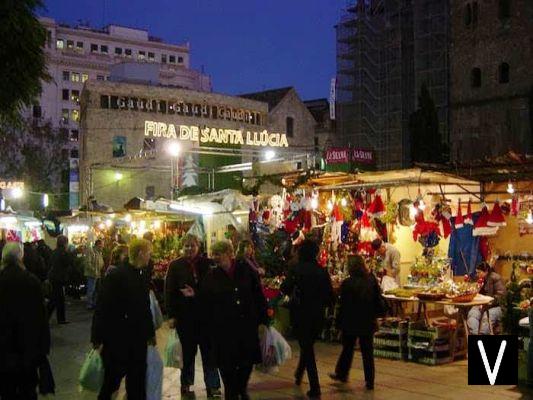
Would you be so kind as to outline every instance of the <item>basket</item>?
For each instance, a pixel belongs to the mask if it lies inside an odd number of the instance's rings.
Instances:
[[[472,302],[477,295],[477,293],[472,293],[468,294],[465,294],[451,298],[450,300],[453,302],[458,303],[465,303]]]
[[[419,293],[416,295],[420,300],[437,301],[442,300],[445,296],[445,294],[441,293]]]

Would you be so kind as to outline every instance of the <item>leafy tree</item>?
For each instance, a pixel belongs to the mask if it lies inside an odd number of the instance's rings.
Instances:
[[[51,79],[47,72],[45,55],[43,50],[46,40],[46,31],[36,17],[35,12],[43,7],[42,0],[5,0],[0,3],[0,35],[3,39],[0,48],[0,76],[2,80],[2,90],[0,90],[0,123],[20,121],[20,113],[24,107],[30,107],[41,92],[41,80]]]
[[[409,127],[411,139],[411,158],[413,162],[425,162],[438,163],[447,161],[449,151],[447,145],[443,143],[441,133],[439,130],[439,123],[437,110],[428,90],[426,85],[423,83],[419,99],[419,106],[418,110],[411,114],[409,121]]]

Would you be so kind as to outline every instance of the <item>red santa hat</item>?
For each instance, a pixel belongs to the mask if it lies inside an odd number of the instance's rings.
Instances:
[[[506,224],[504,216],[499,204],[499,201],[495,201],[492,211],[489,216],[488,220],[487,225],[493,227],[506,226]]]
[[[369,206],[367,211],[368,215],[372,218],[379,218],[383,216],[386,212],[384,204],[381,198],[380,192],[376,192],[375,198],[374,199]]]
[[[463,222],[465,223],[463,224],[473,225],[473,220],[471,206],[471,199],[469,199],[467,208],[467,212]]]
[[[474,226],[473,232],[473,236],[488,236],[496,234],[498,227],[496,226],[489,226],[488,224],[490,215],[489,214],[486,204],[483,205],[481,212]]]
[[[455,217],[455,221],[454,225],[456,229],[462,228],[464,225],[464,220],[462,214],[461,204],[461,200],[459,198],[458,205],[457,216]]]

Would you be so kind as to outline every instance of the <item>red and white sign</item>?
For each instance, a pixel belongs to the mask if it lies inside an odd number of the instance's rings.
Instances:
[[[341,147],[332,147],[327,149],[326,154],[326,164],[334,164],[347,163],[351,161],[357,163],[361,163],[370,164],[374,163],[374,155],[373,151],[356,148],[353,149]]]

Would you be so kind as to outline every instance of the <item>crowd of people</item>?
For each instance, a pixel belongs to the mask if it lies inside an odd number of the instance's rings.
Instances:
[[[50,347],[49,319],[55,310],[58,324],[66,324],[65,292],[71,281],[72,269],[77,268],[85,275],[87,309],[94,310],[90,342],[100,352],[104,366],[104,380],[98,398],[102,400],[111,399],[125,377],[128,400],[144,399],[147,362],[146,346],[157,344],[150,300],[152,261],[151,235],[142,239],[132,239],[128,245],[119,242],[112,252],[106,268],[102,253],[102,241],[97,239],[93,245],[71,251],[66,236],[59,236],[53,251],[43,242],[22,245],[13,241],[3,245],[0,275],[0,399],[36,399],[37,371],[46,363]],[[267,304],[261,285],[261,278],[265,272],[255,260],[253,242],[244,239],[238,244],[236,254],[230,241],[217,242],[212,246],[210,259],[203,251],[201,242],[196,236],[186,235],[182,242],[181,256],[171,263],[166,276],[164,299],[169,328],[175,330],[182,346],[183,364],[180,375],[182,398],[194,398],[195,358],[199,350],[203,367],[203,377],[209,398],[222,397],[222,382],[226,399],[249,399],[248,384],[254,365],[261,363],[260,333],[268,323]],[[303,375],[307,373],[310,389],[307,393],[310,398],[320,398],[321,391],[314,350],[314,346],[323,328],[327,308],[338,302],[336,322],[341,335],[342,349],[334,371],[328,374],[333,381],[347,382],[357,340],[362,354],[366,389],[374,389],[373,335],[376,329],[376,319],[385,313],[386,306],[377,279],[368,269],[363,258],[357,255],[348,257],[347,266],[349,276],[341,285],[339,294],[335,296],[328,272],[317,263],[319,247],[313,240],[304,240],[299,246],[280,290],[288,296],[292,331],[301,351],[294,375],[294,383],[301,386]],[[486,265],[480,265],[478,275],[485,278],[483,292],[500,298],[505,290],[498,275]],[[480,310],[472,309],[469,315],[469,324],[481,332]],[[488,313],[491,320],[501,315],[500,307],[493,307]],[[384,247],[383,252],[394,251]]]

